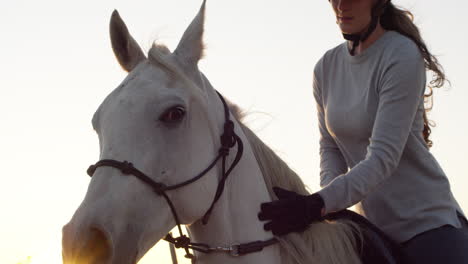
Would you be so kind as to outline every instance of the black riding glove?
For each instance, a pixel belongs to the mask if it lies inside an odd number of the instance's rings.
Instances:
[[[272,220],[264,225],[264,229],[267,231],[271,230],[275,236],[280,236],[292,232],[301,232],[305,230],[311,222],[323,220],[321,214],[324,207],[324,202],[321,196],[317,193],[306,196],[277,187],[273,187],[273,191],[279,199],[275,201],[261,204],[261,210],[257,217],[261,220]]]

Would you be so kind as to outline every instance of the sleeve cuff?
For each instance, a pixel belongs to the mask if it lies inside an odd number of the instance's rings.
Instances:
[[[338,206],[337,205],[337,201],[333,198],[337,197],[337,195],[333,195],[333,191],[332,188],[326,187],[325,186],[322,190],[318,191],[318,194],[322,197],[324,204],[324,213],[327,214],[329,213],[338,211],[342,209]]]

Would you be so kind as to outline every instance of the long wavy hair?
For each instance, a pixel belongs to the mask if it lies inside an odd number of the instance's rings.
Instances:
[[[414,17],[410,11],[395,6],[390,0],[381,0],[373,11],[378,13],[373,15],[380,16],[380,25],[386,30],[391,30],[396,31],[414,41],[421,53],[424,59],[426,69],[432,71],[433,75],[432,79],[427,86],[429,92],[424,95],[425,99],[424,126],[423,133],[424,139],[428,148],[432,147],[433,143],[429,138],[431,133],[431,127],[435,126],[434,122],[427,119],[427,112],[431,110],[433,106],[433,88],[439,88],[444,86],[445,82],[449,82],[446,78],[443,68],[436,57],[430,53],[423,39],[417,26],[413,23]]]

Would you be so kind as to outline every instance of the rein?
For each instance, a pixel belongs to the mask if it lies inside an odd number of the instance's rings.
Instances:
[[[223,193],[226,180],[234,168],[239,162],[243,153],[243,143],[240,137],[234,131],[234,123],[230,118],[229,109],[223,97],[216,91],[223,104],[225,117],[224,130],[220,138],[221,144],[217,155],[209,166],[193,178],[177,184],[168,186],[163,183],[157,182],[133,166],[132,162],[107,159],[101,160],[88,168],[87,173],[91,178],[98,167],[112,167],[118,169],[125,175],[133,175],[151,187],[156,194],[164,197],[170,208],[176,223],[179,233],[179,237],[174,238],[170,232],[163,238],[177,248],[184,248],[186,253],[185,257],[191,259],[193,264],[195,261],[195,256],[188,251],[190,249],[204,253],[223,252],[229,253],[233,257],[260,251],[265,247],[277,243],[276,238],[263,241],[257,241],[241,244],[232,245],[227,247],[212,247],[206,244],[191,242],[189,237],[183,234],[180,221],[175,207],[166,193],[166,191],[173,190],[190,184],[200,179],[212,169],[221,158],[222,162],[222,174],[213,200],[209,208],[205,213],[202,219],[202,223],[206,225],[208,221],[215,204],[219,199]],[[234,161],[226,171],[226,158],[229,154],[230,149],[234,147],[237,144],[237,152]]]

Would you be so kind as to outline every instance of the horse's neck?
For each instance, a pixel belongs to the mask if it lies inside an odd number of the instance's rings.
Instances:
[[[267,240],[272,238],[272,234],[263,230],[263,223],[258,220],[257,215],[259,211],[261,203],[270,200],[262,174],[247,140],[236,123],[236,131],[242,139],[244,143],[244,153],[241,160],[232,172],[227,181],[223,195],[215,206],[215,208],[206,226],[202,225],[199,221],[189,227],[189,231],[193,241],[207,244],[211,246],[227,246],[261,240]],[[277,244],[266,247],[262,251],[245,255],[240,257],[232,257],[225,253],[197,254],[198,263],[208,264],[209,263],[228,263],[258,264],[267,263],[271,264],[280,263],[280,257],[278,245]],[[229,157],[229,165],[235,155],[233,152]]]

